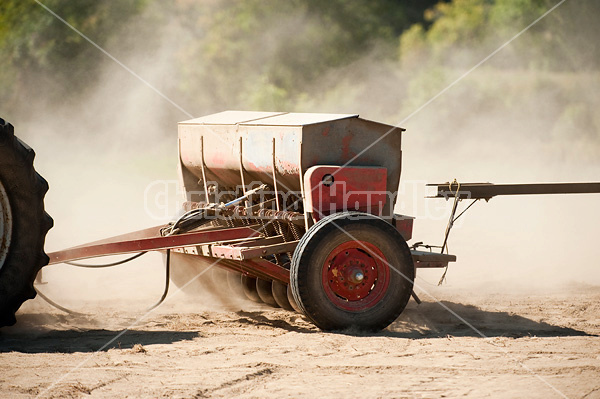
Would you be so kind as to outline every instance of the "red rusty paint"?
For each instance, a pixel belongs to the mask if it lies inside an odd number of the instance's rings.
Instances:
[[[328,125],[322,132],[322,136],[326,137],[328,136],[330,131],[330,127]]]
[[[326,166],[316,166],[308,169],[305,175],[305,189],[307,193],[307,199],[306,210],[312,213],[315,220],[319,220],[325,216],[336,212],[348,210],[357,210],[378,215],[388,200],[386,189],[387,169],[376,167],[348,167]],[[329,186],[323,185],[323,179],[328,175],[333,176],[334,182]]]
[[[350,144],[353,138],[354,138],[354,134],[352,133],[348,133],[347,135],[342,138],[341,146],[342,154],[342,159],[349,159],[353,158],[356,154],[355,152],[350,149]]]
[[[247,171],[258,172],[271,174],[272,172],[272,167],[271,165],[262,167],[263,166],[260,167],[254,163],[245,159],[244,158],[244,162],[246,162],[248,166]]]
[[[347,241],[334,248],[327,258],[322,268],[322,285],[329,300],[336,306],[344,310],[360,312],[376,306],[384,296],[389,286],[390,272],[385,256],[374,244],[362,241]]]
[[[225,164],[225,159],[221,154],[217,153],[208,153],[210,154],[205,154],[207,164],[211,165],[212,167],[217,166],[221,166]]]
[[[295,163],[286,161],[281,159],[277,159],[278,169],[279,172],[283,175],[297,175],[299,170],[299,166]]]

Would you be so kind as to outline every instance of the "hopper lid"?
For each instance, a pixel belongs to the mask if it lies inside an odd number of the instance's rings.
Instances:
[[[278,112],[234,111],[226,111],[182,122],[180,124],[230,125],[238,124],[243,125],[268,126],[302,126],[349,118],[357,118],[359,114],[339,114],[317,113],[300,113]]]

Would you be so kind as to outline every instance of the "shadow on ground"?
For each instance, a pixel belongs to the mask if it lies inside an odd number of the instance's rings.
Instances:
[[[594,336],[584,331],[532,319],[508,312],[484,310],[475,306],[446,301],[436,302],[424,302],[419,305],[411,301],[400,317],[396,320],[385,330],[375,333],[368,333],[351,330],[339,332],[346,335],[367,336],[385,336],[403,338],[431,338],[451,336],[494,337],[512,337],[516,338],[530,336],[546,337],[565,336]],[[302,317],[303,322],[299,322],[297,317],[289,317],[290,312],[270,310],[272,311],[236,312],[237,318],[229,322],[252,325],[259,327],[266,327],[307,334],[321,332],[313,326],[306,317]]]
[[[191,340],[201,335],[195,331],[172,331],[167,329],[147,331],[149,330],[105,329],[93,325],[98,323],[90,317],[82,316],[77,316],[77,321],[81,327],[69,326],[66,321],[74,322],[74,316],[40,314],[20,314],[18,318],[18,322],[15,326],[0,329],[0,353],[12,352],[33,353],[67,353],[105,351],[115,348],[130,349],[136,345],[169,344],[181,341]]]
[[[305,317],[279,309],[265,308],[265,310],[228,312],[226,317],[220,318],[219,312],[199,313],[176,313],[157,316],[152,322],[137,327],[118,336],[123,330],[112,326],[107,329],[107,320],[98,320],[90,316],[54,315],[40,313],[19,315],[17,326],[0,329],[0,353],[13,351],[27,353],[64,353],[104,351],[114,348],[129,349],[135,345],[170,344],[199,337],[201,327],[207,324],[223,328],[229,332],[248,326],[306,334],[323,333]],[[588,332],[550,323],[503,311],[484,310],[475,306],[447,301],[436,302],[424,302],[419,305],[411,301],[400,317],[382,332],[370,333],[355,331],[341,331],[336,333],[358,336],[385,336],[395,338],[425,339],[450,336],[475,337],[520,337],[595,336]]]
[[[591,335],[584,331],[534,320],[526,317],[501,311],[492,311],[484,310],[472,305],[468,305],[446,301],[438,302],[424,302],[419,305],[413,302],[409,304],[400,317],[380,334],[393,337],[414,338],[447,336],[500,337],[512,337],[516,338],[530,336],[546,337],[565,336],[582,336]]]
[[[115,348],[124,349],[131,349],[137,344],[144,346],[154,344],[169,344],[180,341],[191,340],[200,335],[196,332],[150,331],[130,330],[118,337],[122,331],[100,330],[85,330],[81,331],[67,330],[57,330],[33,336],[0,335],[0,353],[12,352],[33,353],[67,353],[105,351]]]
[[[240,317],[234,322],[256,326],[265,326],[285,330],[289,332],[308,333],[320,332],[314,325],[306,326],[302,326],[297,323],[287,321],[283,318],[275,318],[277,317],[270,318],[266,317],[262,312],[252,311],[239,311],[235,313]],[[282,310],[281,313],[286,312]]]

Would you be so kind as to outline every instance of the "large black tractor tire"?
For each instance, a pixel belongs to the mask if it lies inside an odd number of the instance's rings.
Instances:
[[[303,312],[318,327],[324,330],[342,330],[351,329],[377,331],[386,327],[396,319],[404,309],[410,298],[413,286],[415,271],[410,251],[404,239],[394,227],[379,217],[359,212],[344,212],[325,217],[310,228],[300,241],[293,255],[290,273],[290,283],[294,299]]]
[[[54,225],[51,217],[45,212],[43,200],[48,188],[47,182],[34,170],[33,163],[35,155],[34,151],[14,135],[14,127],[0,118],[0,222],[1,226],[0,231],[0,327],[13,325],[16,321],[15,314],[24,301],[35,298],[34,281],[39,270],[50,261],[44,250],[44,243],[47,232]]]

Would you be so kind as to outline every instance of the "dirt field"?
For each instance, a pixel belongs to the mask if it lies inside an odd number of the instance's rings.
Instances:
[[[22,308],[18,325],[0,332],[0,397],[7,397],[299,397],[428,397],[600,398],[600,286],[569,285],[557,289],[526,294],[502,293],[500,289],[486,294],[441,288],[432,289],[432,293],[442,301],[443,306],[422,294],[423,303],[419,306],[412,300],[402,316],[385,331],[370,336],[353,333],[323,333],[297,314],[250,303],[203,306],[197,298],[177,294],[157,310],[138,320],[143,314],[143,303],[130,303],[127,311],[119,303],[79,304],[78,308],[94,313],[84,316],[67,316],[36,299]]]

